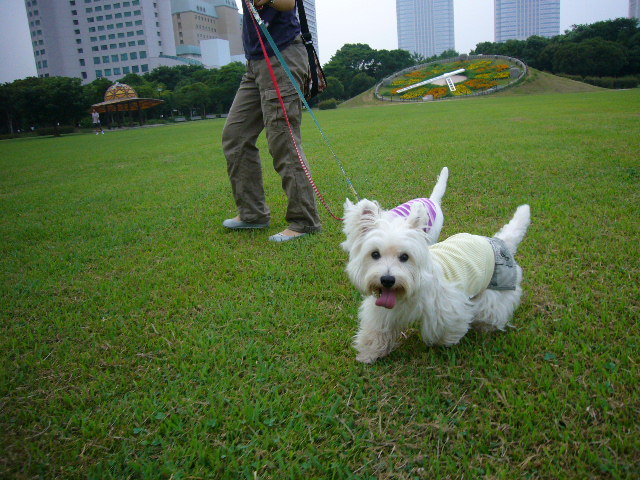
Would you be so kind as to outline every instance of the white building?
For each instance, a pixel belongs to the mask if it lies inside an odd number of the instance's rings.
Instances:
[[[495,34],[495,42],[501,42],[511,39],[524,40],[531,36],[553,37],[560,34],[560,0],[494,0]]]
[[[129,73],[143,74],[161,65],[171,66],[185,64],[176,55],[169,2],[158,0],[25,0],[38,77],[62,76],[82,78],[84,84],[102,76],[114,80]]]
[[[176,54],[180,57],[198,61],[209,67],[220,67],[232,61],[244,61],[241,27],[242,18],[235,0],[171,0],[171,8]]]
[[[640,19],[640,0],[629,0],[629,18],[635,18]]]
[[[453,0],[396,0],[398,48],[427,57],[437,55],[447,50],[455,49],[454,30],[454,19]]]

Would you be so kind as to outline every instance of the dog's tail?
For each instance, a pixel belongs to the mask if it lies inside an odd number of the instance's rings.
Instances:
[[[449,173],[448,168],[444,167],[441,171],[436,184],[431,194],[430,199],[436,203],[440,204],[446,190]]]
[[[516,254],[518,245],[521,243],[526,233],[531,221],[530,206],[525,204],[518,207],[513,217],[495,236],[505,242],[514,255]]]

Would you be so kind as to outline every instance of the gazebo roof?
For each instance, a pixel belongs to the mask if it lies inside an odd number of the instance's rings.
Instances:
[[[135,111],[150,108],[165,102],[163,100],[148,98],[139,98],[135,90],[127,84],[116,82],[106,90],[104,97],[104,101],[96,104],[92,105],[92,109],[94,109],[100,113],[126,111]]]

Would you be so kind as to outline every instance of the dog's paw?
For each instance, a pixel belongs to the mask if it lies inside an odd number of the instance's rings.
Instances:
[[[368,364],[372,364],[376,361],[378,357],[374,355],[366,353],[361,353],[356,356],[356,360],[362,363]]]

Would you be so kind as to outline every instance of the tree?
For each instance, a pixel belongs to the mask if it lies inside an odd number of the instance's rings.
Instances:
[[[561,45],[556,51],[553,60],[553,71],[584,76],[615,76],[619,74],[624,66],[627,62],[626,53],[622,46],[614,42],[603,40],[599,38],[594,38],[578,43],[570,42]]]
[[[338,78],[342,84],[346,87],[351,84],[351,79],[359,73],[368,73],[370,68],[375,64],[374,51],[369,45],[363,44],[346,44],[334,54],[329,62],[323,67],[326,75]]]
[[[0,130],[0,131],[5,132],[14,133],[14,127],[16,119],[19,114],[17,107],[18,90],[15,83],[5,83],[5,84],[0,85],[0,124],[4,126]]]
[[[332,99],[340,100],[346,98],[345,93],[345,89],[343,85],[340,80],[336,77],[327,77],[327,88],[318,97],[318,103],[325,100]]]
[[[351,97],[355,96],[367,90],[373,86],[376,82],[375,78],[370,76],[363,71],[355,76],[351,82],[350,87],[350,93]]]
[[[184,79],[190,80],[191,76],[197,71],[204,70],[204,66],[187,65],[174,66],[176,67],[161,66],[154,69],[145,75],[146,81],[162,83],[168,90],[175,90],[180,82],[186,80]]]
[[[98,78],[83,87],[83,92],[85,100],[88,105],[87,107],[93,104],[103,102],[104,100],[104,96],[107,90],[113,83],[106,78],[102,77],[103,78]]]
[[[415,64],[414,58],[408,51],[397,49],[395,50],[378,50],[373,53],[374,63],[367,73],[378,81],[398,71],[409,67]]]
[[[210,89],[203,83],[195,83],[178,89],[175,93],[175,97],[178,108],[188,111],[190,115],[199,110],[200,115],[206,116],[207,108],[212,104],[211,100]]]

